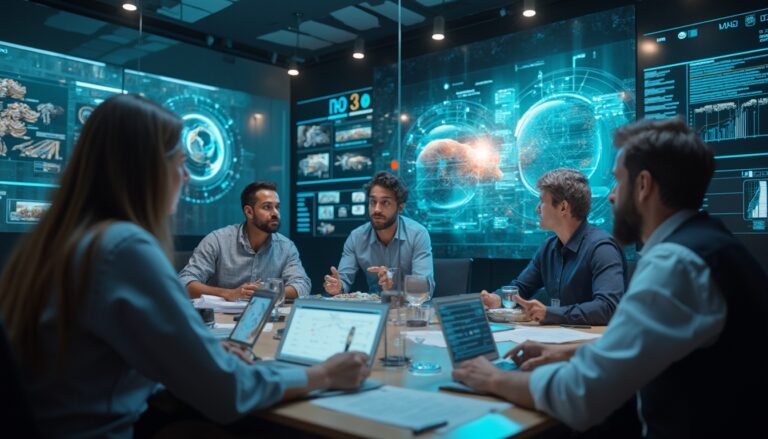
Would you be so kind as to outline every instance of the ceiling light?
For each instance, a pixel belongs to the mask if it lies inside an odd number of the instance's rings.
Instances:
[[[298,52],[299,44],[299,39],[300,25],[301,13],[297,12],[295,13],[296,21],[296,25],[295,29],[296,37],[296,41],[294,49],[294,56],[289,62],[287,73],[291,76],[299,76],[298,64],[296,60]]]
[[[523,16],[528,17],[532,17],[536,15],[535,2],[535,0],[524,0],[523,13],[522,11]]]
[[[439,41],[445,39],[445,20],[443,16],[436,16],[433,21],[433,30],[432,39]]]
[[[125,1],[122,6],[123,9],[127,11],[131,11],[132,12],[137,10],[138,9],[135,1]]]
[[[364,46],[364,40],[360,38],[357,38],[354,43],[353,58],[358,59],[364,59],[365,57]]]
[[[298,65],[296,61],[292,59],[289,63],[287,73],[291,76],[298,76],[299,74]]]

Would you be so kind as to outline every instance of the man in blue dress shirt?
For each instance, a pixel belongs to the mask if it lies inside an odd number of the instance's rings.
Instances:
[[[755,351],[755,342],[766,340],[765,312],[768,307],[768,276],[744,246],[719,221],[700,210],[715,167],[714,153],[681,118],[666,120],[643,120],[616,130],[615,142],[620,148],[614,171],[617,183],[610,196],[614,214],[614,234],[622,244],[644,242],[642,253],[628,289],[602,337],[588,344],[548,345],[525,342],[506,353],[527,372],[501,372],[484,358],[470,360],[454,371],[453,377],[473,387],[500,396],[519,405],[543,411],[574,428],[582,430],[599,423],[629,397],[636,395],[643,437],[712,437],[733,435],[734,422],[740,431],[762,431],[765,407],[754,401],[754,397],[768,393],[764,364],[749,355]]]
[[[311,283],[301,263],[298,250],[291,240],[276,231],[280,228],[280,201],[276,185],[271,182],[255,182],[248,185],[241,194],[241,205],[246,219],[244,223],[232,225],[213,231],[202,240],[195,250],[189,262],[179,274],[179,279],[193,299],[203,294],[219,296],[231,301],[249,298],[265,279],[282,278],[285,286],[285,297],[290,298],[305,297],[310,293]]]
[[[524,270],[511,284],[518,287],[522,298],[515,297],[528,317],[543,324],[564,324],[606,325],[610,319],[625,289],[625,262],[622,251],[608,233],[588,223],[586,219],[591,208],[591,193],[587,178],[577,170],[562,168],[545,173],[537,182],[537,187],[540,192],[540,202],[536,209],[540,217],[540,225],[542,229],[553,231],[555,235],[546,240]],[[541,302],[530,298],[543,286],[548,296],[560,300],[560,306],[546,306]],[[485,290],[481,292],[485,305],[491,308],[497,308],[502,304],[498,292],[490,294]]]
[[[415,221],[400,215],[407,201],[408,189],[399,178],[386,172],[378,172],[365,187],[368,196],[370,222],[359,227],[351,232],[344,245],[342,257],[338,269],[331,267],[331,274],[324,277],[324,288],[327,293],[333,295],[349,292],[359,268],[365,271],[369,292],[379,292],[391,281],[387,276],[387,268],[399,268],[402,275],[412,274],[425,277],[429,284],[430,294],[434,289],[433,263],[431,241],[427,230]]]

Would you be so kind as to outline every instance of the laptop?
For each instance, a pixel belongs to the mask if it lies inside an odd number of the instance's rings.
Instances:
[[[345,351],[348,342],[350,351],[365,352],[368,356],[368,366],[372,367],[388,315],[389,304],[317,299],[301,299],[295,301],[290,314],[275,357],[275,362],[306,366],[312,366],[323,362],[334,354]],[[368,390],[379,387],[383,384],[368,379],[359,390]],[[332,392],[322,392],[322,396],[329,396]]]
[[[270,291],[266,290],[255,290],[247,305],[234,328],[231,330],[226,338],[230,342],[241,346],[249,351],[253,348],[268,319],[277,299],[277,295]]]
[[[454,368],[458,367],[462,362],[481,356],[486,358],[502,370],[514,370],[518,368],[513,361],[501,359],[485,311],[480,294],[467,294],[465,295],[453,296],[434,299],[433,304],[438,315],[451,361]],[[441,387],[446,389],[471,393],[480,393],[460,383],[452,383]]]

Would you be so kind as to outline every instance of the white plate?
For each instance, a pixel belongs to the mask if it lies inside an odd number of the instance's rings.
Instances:
[[[532,321],[526,317],[520,309],[513,309],[499,308],[497,309],[491,309],[487,310],[488,317],[491,321],[500,323],[519,322],[525,322]]]

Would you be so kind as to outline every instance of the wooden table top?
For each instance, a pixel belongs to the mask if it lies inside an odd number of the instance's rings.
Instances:
[[[361,418],[315,406],[307,400],[300,400],[281,404],[269,410],[258,412],[259,416],[286,426],[329,437],[411,438],[416,436],[409,430]],[[439,386],[452,382],[451,376],[452,368],[447,349],[415,343],[406,339],[406,354],[412,359],[427,360],[439,363],[442,368],[442,373],[426,376],[417,376],[408,372],[407,367],[383,367],[377,359],[374,363],[370,378],[389,385],[428,391],[438,391]],[[543,431],[559,425],[557,421],[542,413],[513,406],[502,413],[510,420],[503,428],[504,435],[522,438],[531,437]],[[270,332],[262,332],[253,350],[255,355],[265,360],[274,358],[280,341],[274,338],[277,329],[285,326],[284,322],[276,322]],[[439,324],[432,324],[422,328],[388,325],[387,329],[389,338],[397,337],[401,331],[441,330]],[[217,314],[216,321],[222,323],[233,322],[231,315]],[[515,345],[511,342],[498,343],[500,355]],[[497,401],[497,398],[447,392],[454,395]],[[434,430],[417,435],[420,438],[440,437]],[[383,336],[376,357],[382,358],[384,350],[384,338]],[[605,327],[594,327],[583,331],[600,333]]]

